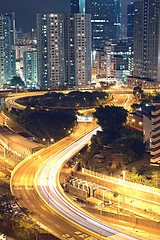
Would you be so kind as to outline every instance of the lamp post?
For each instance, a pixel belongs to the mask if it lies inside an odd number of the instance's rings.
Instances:
[[[85,102],[85,110],[86,108],[86,98],[84,98]]]
[[[96,98],[98,103],[99,105],[99,97]]]

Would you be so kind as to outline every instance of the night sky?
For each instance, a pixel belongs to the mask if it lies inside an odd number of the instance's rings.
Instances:
[[[42,0],[44,1],[36,0],[4,0],[1,2],[0,11],[2,13],[6,13],[15,12],[16,14],[16,26],[18,27],[22,27],[24,31],[30,31],[32,27],[36,27],[36,14],[39,13],[53,12],[58,13],[69,13],[70,11],[70,0]],[[130,0],[122,0],[122,22],[124,22],[126,18],[126,10],[125,12],[126,6],[132,1]]]

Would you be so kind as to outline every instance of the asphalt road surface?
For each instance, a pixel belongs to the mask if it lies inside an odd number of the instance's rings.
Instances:
[[[90,139],[92,135],[96,133],[97,129],[92,131],[87,134],[83,135],[80,128],[76,133],[45,149],[41,150],[19,164],[13,172],[11,180],[11,188],[12,192],[16,197],[20,197],[19,201],[20,205],[27,208],[36,214],[37,218],[37,222],[40,221],[42,227],[61,239],[68,239],[72,240],[79,239],[99,239],[103,238],[108,239],[123,240],[127,239],[132,240],[138,239],[136,238],[122,233],[104,224],[100,221],[81,209],[66,196],[59,182],[59,173],[63,165],[67,160],[81,149]]]

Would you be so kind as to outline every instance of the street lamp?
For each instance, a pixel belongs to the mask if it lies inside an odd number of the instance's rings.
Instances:
[[[85,110],[86,108],[86,98],[84,98],[85,102]]]
[[[98,102],[99,104],[99,97],[96,98]]]

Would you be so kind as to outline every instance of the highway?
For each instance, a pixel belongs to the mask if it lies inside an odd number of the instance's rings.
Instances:
[[[30,92],[24,93],[10,94],[5,100],[6,105],[9,109],[10,107],[15,108],[21,110],[23,110],[27,107],[22,105],[21,105],[17,103],[16,104],[16,100],[20,99],[21,98],[29,97],[34,96],[38,96],[43,95],[47,93],[46,91],[41,91],[43,92]]]
[[[12,174],[11,183],[11,190],[14,195],[21,198],[19,201],[20,205],[27,208],[33,212],[35,212],[37,216],[37,222],[40,218],[41,226],[53,234],[61,239],[71,238],[76,239],[82,239],[82,234],[84,239],[99,239],[103,237],[109,239],[122,240],[129,239],[131,240],[138,239],[122,233],[104,224],[74,204],[65,194],[59,183],[59,174],[63,165],[70,157],[76,153],[88,142],[91,137],[100,128],[97,128],[87,134],[79,138],[82,133],[81,129],[69,137],[68,137],[45,149],[41,150],[35,154],[21,162],[15,169]]]
[[[20,110],[24,110],[26,107],[26,106],[19,104],[15,101],[21,98],[36,96],[44,95],[44,94],[48,93],[45,91],[42,92],[38,92],[22,93],[16,94],[9,96],[5,99],[6,106],[10,109],[11,108],[15,108]],[[112,102],[111,100],[111,103],[118,106],[125,106],[126,102],[126,99],[134,99],[133,95],[131,90],[121,90],[117,91],[116,89],[111,89],[113,90],[104,90],[109,94],[114,94],[114,98]],[[30,107],[33,109],[35,108]],[[127,101],[128,103],[128,100]]]
[[[19,198],[19,204],[24,207],[35,213],[35,221],[40,224],[41,228],[45,229],[52,234],[61,239],[68,239],[72,240],[81,239],[93,240],[98,239],[133,240],[138,239],[135,237],[127,235],[114,229],[100,221],[93,216],[82,209],[68,198],[64,192],[59,182],[59,176],[61,169],[67,160],[81,150],[84,146],[96,132],[100,128],[87,125],[87,128],[85,125],[85,130],[80,128],[72,135],[56,143],[45,149],[42,149],[29,157],[16,166],[12,173],[10,185],[11,187],[12,194]],[[129,102],[133,99],[125,95],[117,94],[112,104],[122,106],[125,104],[129,106]],[[11,101],[14,105],[16,108],[16,104]]]

